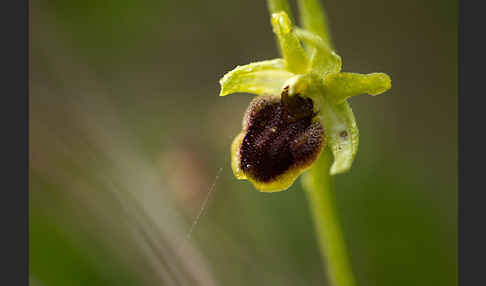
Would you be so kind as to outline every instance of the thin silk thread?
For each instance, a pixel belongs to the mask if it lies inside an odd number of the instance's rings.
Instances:
[[[212,184],[202,204],[198,214],[192,224],[186,236],[186,239],[189,240],[196,226],[199,222],[207,206],[209,199],[215,188],[217,182],[220,176],[223,169],[223,167],[220,167]]]

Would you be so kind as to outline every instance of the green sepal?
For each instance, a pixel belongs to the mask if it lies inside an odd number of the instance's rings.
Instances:
[[[219,81],[221,86],[220,96],[224,96],[230,94],[239,92],[244,93],[250,93],[259,95],[268,94],[280,94],[284,82],[294,75],[286,70],[285,69],[285,63],[283,59],[274,59],[265,61],[257,62],[242,66],[238,66],[234,69],[223,76]]]
[[[309,67],[309,61],[306,53],[295,33],[294,33],[291,21],[286,13],[282,11],[282,12],[272,14],[271,22],[273,27],[273,31],[277,36],[282,54],[286,64],[286,69],[291,72],[297,74],[302,74],[307,72]]]
[[[219,81],[221,89],[219,96],[223,96],[237,92],[245,92],[259,95],[268,94],[280,94],[284,82],[294,75],[286,70],[285,69],[285,63],[283,59],[275,59],[266,61],[258,62],[242,66],[238,66],[234,69],[223,76]]]
[[[368,74],[350,73],[338,73],[336,74],[330,74],[324,78],[324,85],[325,93],[330,95],[327,96],[333,103],[338,104],[344,102],[348,97],[364,94],[368,94],[374,96],[378,95],[390,89],[391,87],[391,80],[389,76],[383,73],[372,73]]]

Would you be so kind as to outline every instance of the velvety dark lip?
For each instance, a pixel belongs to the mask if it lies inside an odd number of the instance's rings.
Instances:
[[[323,144],[323,128],[319,122],[313,122],[314,113],[312,100],[296,95],[292,96],[284,95],[285,89],[280,100],[270,96],[255,98],[249,106],[246,130],[240,149],[240,167],[243,172],[259,182],[270,182],[292,168],[311,164],[316,158]]]

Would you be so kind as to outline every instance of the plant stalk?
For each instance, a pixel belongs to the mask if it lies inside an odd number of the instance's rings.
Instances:
[[[329,173],[332,155],[326,147],[312,168],[307,172],[303,178],[303,183],[309,203],[310,209],[317,235],[317,240],[319,245],[320,251],[325,263],[324,269],[328,274],[332,286],[354,286],[355,282],[347,252],[346,246],[338,218],[334,194],[334,186],[332,178]]]
[[[311,169],[302,178],[303,184],[305,188],[321,254],[324,262],[324,269],[328,274],[332,286],[355,286],[355,281],[338,217],[334,194],[334,186],[332,178],[329,172],[332,161],[332,155],[329,149],[325,148]],[[312,32],[318,35],[332,48],[332,45],[329,34],[326,15],[322,6],[318,0],[298,0],[301,21],[304,29]],[[268,7],[270,14],[282,11],[286,12],[293,23],[294,23],[288,0],[267,0]]]
[[[326,14],[324,9],[319,0],[299,0],[298,3],[300,19],[301,24],[303,28],[307,30],[320,36],[327,44],[331,49],[332,46],[328,23]]]
[[[291,8],[289,3],[288,0],[267,0],[267,6],[271,16],[273,14],[271,13],[276,13],[282,11],[286,12],[294,25],[295,23],[292,14]]]

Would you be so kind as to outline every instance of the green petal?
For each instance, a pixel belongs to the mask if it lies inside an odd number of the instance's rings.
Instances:
[[[361,94],[367,94],[375,96],[384,92],[391,88],[391,80],[389,76],[383,73],[357,74],[359,73],[340,73],[336,74],[330,74],[324,78],[324,87],[327,94],[329,94],[329,99],[335,103],[342,103],[349,97]]]
[[[288,16],[285,12],[280,12],[278,13],[273,13],[271,20],[274,32],[278,38],[282,54],[285,61],[287,70],[293,73],[298,74],[302,74],[308,71],[309,65],[309,61],[305,52],[298,38],[294,33],[293,29],[292,24]]]
[[[237,67],[223,76],[220,80],[221,89],[220,96],[224,96],[232,93],[241,92],[256,94],[258,95],[269,94],[273,95],[281,93],[282,86],[286,80],[294,75],[286,70],[285,69],[285,63],[283,59],[273,59],[275,60],[270,60],[253,63],[246,65]]]
[[[320,114],[322,122],[326,129],[326,135],[327,143],[334,157],[334,161],[330,169],[330,174],[334,175],[348,171],[350,169],[358,149],[359,139],[359,134],[354,115],[348,103],[345,100],[343,103],[336,105],[326,102],[322,105],[323,109]]]
[[[302,41],[315,48],[311,62],[311,70],[323,76],[329,73],[336,73],[340,71],[342,66],[342,62],[341,57],[334,52],[326,43],[322,38],[315,34],[305,30],[296,28],[295,33]]]

